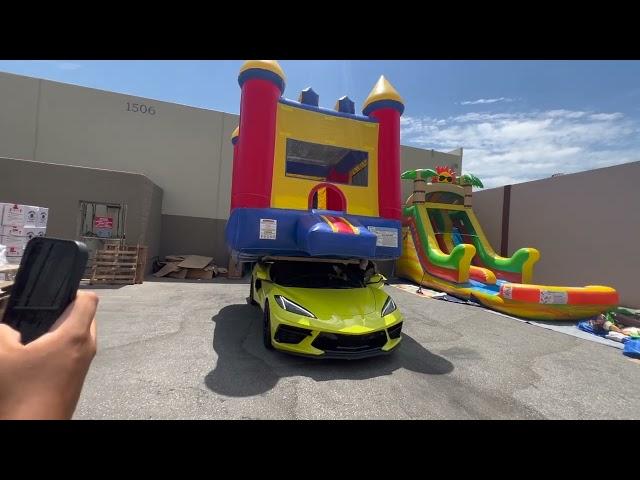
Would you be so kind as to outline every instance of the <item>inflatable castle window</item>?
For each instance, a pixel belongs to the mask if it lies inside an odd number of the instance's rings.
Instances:
[[[230,218],[227,225],[226,240],[233,252],[242,260],[252,260],[267,256],[323,257],[328,258],[397,259],[401,250],[400,119],[404,109],[403,100],[391,84],[381,76],[364,103],[361,115],[355,113],[355,104],[346,95],[336,101],[334,109],[320,107],[318,94],[311,88],[303,90],[296,101],[284,98],[285,76],[277,61],[247,61],[242,67],[238,79],[241,90],[240,122],[231,139],[234,146]]]

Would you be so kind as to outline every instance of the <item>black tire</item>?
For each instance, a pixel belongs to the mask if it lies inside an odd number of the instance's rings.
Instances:
[[[262,337],[263,339],[263,343],[266,349],[270,350],[274,349],[271,337],[271,332],[270,313],[269,308],[268,301],[265,301],[265,306],[263,314],[263,333]]]
[[[254,296],[254,283],[253,278],[251,278],[250,285],[249,304],[254,306],[259,304],[255,301]]]

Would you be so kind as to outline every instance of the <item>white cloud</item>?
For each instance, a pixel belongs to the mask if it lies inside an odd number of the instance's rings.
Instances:
[[[76,70],[82,68],[82,65],[76,63],[68,62],[58,62],[60,63],[56,63],[56,65],[59,69],[64,70]]]
[[[594,120],[604,120],[602,121],[614,120],[622,118],[623,116],[621,113],[617,112],[615,113],[600,113],[592,114],[591,113],[590,118]]]
[[[482,98],[475,100],[468,100],[460,102],[461,105],[470,105],[487,104],[491,104],[499,102],[509,102],[513,101],[513,99],[504,97],[501,97],[497,98],[487,98],[489,99]]]
[[[402,117],[401,128],[403,143],[420,147],[446,151],[462,146],[464,150],[464,170],[478,175],[488,187],[512,184],[548,177],[555,173],[570,173],[640,160],[640,126],[619,112],[610,113],[558,110],[511,113],[472,112],[462,115],[445,118],[421,117]]]

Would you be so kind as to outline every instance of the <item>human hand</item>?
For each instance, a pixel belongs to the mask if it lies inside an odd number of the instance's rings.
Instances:
[[[98,296],[92,292],[78,291],[76,298],[63,313],[47,333],[26,345],[21,344],[21,336],[19,332],[4,324],[0,324],[0,419],[70,419],[76,407],[87,372],[96,352],[96,328],[95,315],[98,303]]]

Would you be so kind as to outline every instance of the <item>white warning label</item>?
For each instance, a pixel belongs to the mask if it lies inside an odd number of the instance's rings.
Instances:
[[[260,219],[260,225],[259,238],[262,239],[272,240],[276,240],[277,236],[277,220],[273,219]]]
[[[368,228],[377,238],[376,242],[376,246],[398,248],[398,230],[394,228],[384,227],[379,227],[369,226]]]
[[[567,292],[550,291],[540,290],[540,298],[539,303],[544,304],[567,304],[568,300],[568,296]]]

